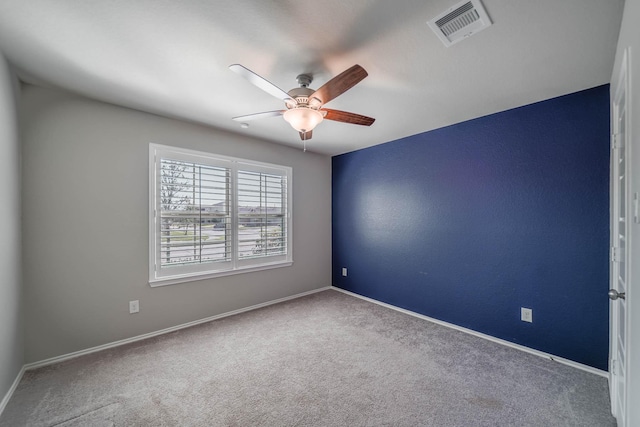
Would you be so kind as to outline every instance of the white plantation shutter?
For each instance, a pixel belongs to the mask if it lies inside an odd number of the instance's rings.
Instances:
[[[229,196],[229,169],[170,159],[160,159],[160,166],[160,208],[161,239],[160,248],[160,260],[161,268],[183,265],[231,261],[230,215]],[[210,225],[218,229],[220,233],[203,233],[203,229]]]
[[[282,175],[252,171],[239,170],[238,175],[238,204],[238,249],[240,258],[249,258],[268,257],[278,255],[286,255],[287,251],[287,196],[287,177]]]
[[[154,144],[150,144],[150,283],[155,286],[246,271],[290,265],[292,260],[291,247],[291,233],[290,196],[291,168],[254,162]]]

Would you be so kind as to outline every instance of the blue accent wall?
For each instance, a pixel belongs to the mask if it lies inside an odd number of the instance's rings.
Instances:
[[[333,282],[334,286],[457,325],[604,370],[608,362],[609,144],[609,84],[499,113],[338,156],[332,159]],[[533,324],[520,321],[520,307],[533,309]],[[342,267],[348,268],[348,277],[342,277]]]

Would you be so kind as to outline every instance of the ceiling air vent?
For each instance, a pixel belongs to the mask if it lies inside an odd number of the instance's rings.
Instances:
[[[444,44],[448,47],[488,27],[492,24],[480,0],[465,0],[455,5],[427,22],[429,26],[436,34]]]

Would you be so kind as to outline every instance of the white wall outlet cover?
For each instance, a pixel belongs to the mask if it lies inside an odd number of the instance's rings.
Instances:
[[[347,274],[347,268],[342,268],[342,276],[345,276],[346,278]]]
[[[139,300],[134,300],[129,302],[129,310],[130,314],[139,312]]]
[[[532,309],[522,307],[521,310],[521,320],[527,322],[532,322]]]

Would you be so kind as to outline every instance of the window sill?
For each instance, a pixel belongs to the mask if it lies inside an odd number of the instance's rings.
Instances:
[[[148,284],[152,287],[157,287],[170,285],[188,282],[204,280],[232,275],[240,274],[278,268],[291,266],[294,263],[291,261],[290,261],[256,265],[229,270],[214,272],[204,273],[188,274],[163,278],[150,279]]]

